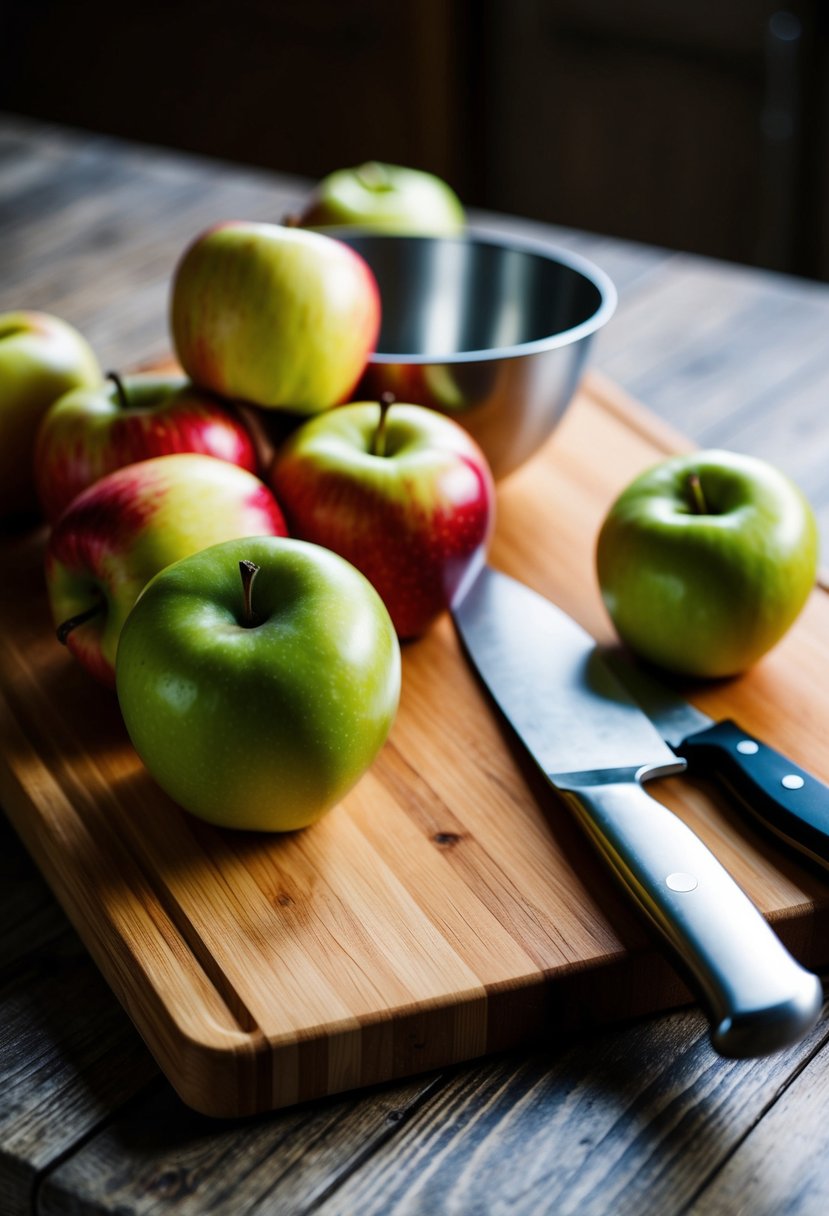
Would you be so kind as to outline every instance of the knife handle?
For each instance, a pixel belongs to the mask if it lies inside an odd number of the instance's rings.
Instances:
[[[829,866],[829,787],[778,752],[745,732],[734,721],[724,720],[689,736],[675,750],[689,762],[689,767],[694,774],[720,779],[747,809],[787,842],[824,866]]]
[[[633,770],[620,772],[608,783],[554,780],[557,787],[569,797],[583,826],[640,907],[685,964],[710,1013],[712,1046],[721,1054],[735,1059],[766,1055],[801,1040],[816,1022],[823,1003],[822,983],[795,960],[752,903],[712,853],[682,820],[646,793]]]

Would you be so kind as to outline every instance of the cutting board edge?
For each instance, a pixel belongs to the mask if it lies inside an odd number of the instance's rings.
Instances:
[[[8,755],[4,752],[0,757],[0,802],[8,820],[32,857],[76,932],[120,996],[127,995],[119,970],[111,953],[111,943],[120,941],[113,915],[101,916],[96,923],[84,909],[83,902],[62,870],[53,861],[41,838],[47,830],[39,821],[33,797]],[[167,925],[167,938],[185,951],[188,961],[213,990],[227,1014],[227,1023],[223,1025],[208,1017],[204,1021],[215,1028],[218,1042],[236,1049],[247,1033],[238,1024],[232,1011],[201,966],[198,957],[172,920]],[[0,688],[0,719],[4,738],[12,740],[15,759],[22,765],[33,762],[27,754],[27,740],[17,724],[6,694]],[[182,1042],[196,1038],[185,1029],[185,1024],[168,1017],[170,1033]],[[83,827],[69,797],[60,791],[65,804],[61,813],[71,816],[66,825],[70,832],[73,825]],[[162,919],[167,919],[160,899],[153,915],[153,926],[160,931]],[[136,865],[135,873],[155,895],[155,883]],[[111,936],[108,942],[94,930],[105,926]],[[167,1017],[169,1012],[159,1000],[159,1010]],[[130,963],[135,964],[134,956],[129,954]],[[155,985],[150,983],[149,990],[155,992]],[[129,1000],[125,1002],[130,1008],[135,1003]],[[41,763],[35,754],[34,762]]]
[[[150,980],[144,985],[143,1000],[152,997],[152,1016],[136,1008],[136,990],[141,978],[121,966],[111,943],[98,936],[42,848],[26,814],[29,795],[2,756],[0,760],[0,792],[9,821],[37,863],[71,923],[182,1101],[203,1115],[215,1118],[247,1117],[309,1101],[405,1079],[540,1042],[684,1007],[695,998],[656,947],[635,953],[622,951],[595,958],[588,969],[583,960],[549,978],[537,971],[458,996],[404,1004],[373,1015],[332,1022],[326,1027],[309,1026],[299,1033],[267,1036],[258,1028],[234,1031],[216,1026],[212,1036],[194,1034],[176,1018]],[[829,940],[829,908],[805,904],[769,917],[783,940],[807,966],[829,965],[829,950],[818,947]],[[461,1031],[447,1044],[446,1013],[459,1028],[469,1019],[485,1023],[484,1035],[474,1051]],[[375,1038],[387,1039],[391,1032],[392,1063],[370,1058]],[[609,977],[615,973],[627,995],[624,1001],[603,999]],[[658,982],[650,980],[646,999],[639,995],[635,978],[641,969],[658,972]],[[331,1058],[345,1059],[339,1082],[331,1076]],[[182,935],[175,931],[196,968],[203,970]]]
[[[208,1117],[243,1117],[389,1084],[516,1050],[560,1047],[582,1034],[695,1007],[698,999],[685,983],[681,973],[655,944],[639,953],[611,956],[591,968],[579,965],[552,980],[537,974],[531,983],[509,983],[485,994],[483,1006],[487,1024],[485,1043],[473,1050],[461,1038],[447,1045],[445,1017],[449,1012],[456,1026],[480,1015],[481,998],[436,1000],[393,1014],[328,1025],[324,1039],[307,1038],[308,1058],[302,1062],[303,1041],[282,1047],[264,1037],[250,1060],[231,1059],[228,1055],[195,1050],[191,1079],[180,1074],[170,1081],[185,1103]],[[804,965],[817,969],[829,966],[829,906],[816,911],[807,906],[769,918],[779,935]],[[358,1073],[345,1066],[341,1081],[334,1081],[325,1066],[314,1068],[314,1056],[346,1058],[355,1052],[361,1061]],[[393,1065],[380,1066],[378,1057],[372,1062],[373,1031],[382,1037],[391,1031],[395,1037]],[[647,990],[637,987],[639,971],[649,973]],[[294,1085],[298,1063],[306,1080],[303,1086]],[[706,1025],[704,1013],[697,1009],[701,1029]],[[606,993],[612,988],[617,994],[609,1000]],[[619,1000],[619,984],[626,994]],[[613,972],[616,981],[607,986]]]

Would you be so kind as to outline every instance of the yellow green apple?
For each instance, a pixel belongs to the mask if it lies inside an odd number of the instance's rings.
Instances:
[[[374,161],[370,161],[356,167],[338,170],[328,175],[317,185],[299,218],[303,226],[312,228],[353,227],[402,235],[456,235],[463,231],[466,221],[463,207],[455,191],[441,178],[423,170]]]
[[[96,357],[86,340],[74,327],[59,318],[45,312],[22,310],[0,314],[0,519],[33,511],[36,507],[33,468],[36,435],[43,416],[55,400],[71,389],[98,387],[102,377]]]
[[[780,640],[799,615],[815,582],[818,556],[818,533],[814,514],[804,495],[782,472],[764,460],[728,451],[708,450],[670,458],[643,472],[622,493],[609,510],[599,535],[596,556],[598,578],[605,605],[622,640],[644,658],[666,669],[694,676],[723,678],[747,669]]]
[[[261,407],[311,414],[348,399],[373,351],[379,330],[380,302],[376,279],[363,258],[344,244],[319,233],[265,223],[224,222],[202,233],[186,250],[175,271],[172,285],[171,328],[177,357],[190,378],[202,388]]]

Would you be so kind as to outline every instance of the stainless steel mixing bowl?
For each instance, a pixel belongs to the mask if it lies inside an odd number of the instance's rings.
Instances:
[[[378,348],[354,397],[374,397],[389,390],[400,400],[427,405],[456,418],[479,441],[497,479],[505,476],[529,458],[551,434],[570,401],[582,373],[592,337],[613,314],[617,295],[609,278],[587,260],[542,243],[521,242],[472,232],[459,238],[409,237],[327,230],[362,254],[378,280],[382,304],[382,323]]]

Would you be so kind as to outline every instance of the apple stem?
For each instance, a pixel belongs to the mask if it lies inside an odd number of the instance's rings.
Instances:
[[[300,227],[302,218],[300,214],[295,212],[286,213],[279,222],[281,226],[289,228],[295,228]]]
[[[106,373],[106,378],[112,381],[115,386],[120,407],[124,409],[129,409],[129,401],[124,384],[119,374],[113,370]]]
[[[382,164],[375,161],[369,161],[357,168],[355,174],[359,182],[368,189],[377,192],[392,189],[388,174]]]
[[[252,589],[255,578],[261,568],[250,560],[244,559],[239,562],[239,567],[243,589],[243,625],[247,628],[252,628],[259,623],[253,611],[252,602]]]
[[[57,640],[63,645],[67,644],[68,638],[75,628],[98,615],[103,610],[103,601],[99,601],[88,609],[66,620],[59,625],[56,630]]]
[[[381,394],[379,402],[380,414],[378,425],[374,433],[371,449],[371,454],[380,457],[385,456],[387,418],[390,407],[396,400],[395,395],[388,390]]]
[[[690,497],[690,503],[693,513],[700,515],[705,515],[709,514],[708,506],[703,491],[700,478],[698,472],[691,472],[687,478],[687,486]]]

